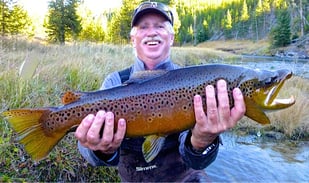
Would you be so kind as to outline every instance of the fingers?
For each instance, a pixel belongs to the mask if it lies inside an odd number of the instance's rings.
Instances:
[[[231,116],[232,120],[237,121],[239,121],[244,115],[246,111],[246,107],[245,105],[244,98],[240,89],[239,88],[235,88],[233,91],[234,106],[231,110]]]
[[[75,135],[75,136],[81,143],[85,143],[86,141],[86,137],[88,136],[86,136],[92,123],[94,119],[94,115],[92,114],[90,114],[84,118],[81,123],[76,130]]]
[[[231,127],[230,120],[230,109],[228,93],[227,89],[227,85],[225,81],[223,80],[219,80],[217,83],[217,89],[218,107],[218,115],[219,121],[223,126],[223,128],[227,128]]]
[[[102,127],[105,120],[105,111],[99,111],[96,115],[91,126],[88,131],[87,136],[87,142],[91,144],[95,145],[99,143],[101,139],[100,138],[100,131]]]
[[[209,123],[215,123],[217,122],[219,118],[218,117],[217,100],[216,98],[215,89],[212,85],[208,85],[205,90],[206,94],[206,98],[207,114],[207,118],[209,121]]]
[[[203,106],[202,99],[200,95],[195,95],[194,98],[194,111],[195,115],[196,123],[203,125],[203,122],[208,119],[206,119],[206,116],[204,112]]]
[[[119,119],[118,124],[117,130],[114,136],[114,140],[113,141],[116,147],[117,145],[118,147],[120,146],[123,139],[125,135],[126,129],[126,121],[123,119]]]
[[[107,111],[106,116],[105,124],[102,137],[102,141],[100,138],[102,144],[104,145],[102,146],[107,146],[112,143],[114,134],[114,117],[113,113],[109,112],[108,113]]]
[[[238,89],[234,89],[233,93],[234,101],[235,106],[230,110],[230,102],[228,94],[227,83],[223,80],[219,80],[217,83],[217,88],[215,89],[212,85],[208,85],[205,89],[206,99],[206,107],[207,105],[206,115],[203,109],[203,103],[200,96],[198,95],[194,97],[194,109],[196,120],[197,125],[202,126],[207,126],[209,132],[216,133],[220,133],[236,125],[237,121],[244,115],[245,111],[245,105],[243,99],[242,92]]]
[[[75,133],[76,138],[79,140],[82,145],[92,150],[99,150],[105,153],[112,153],[116,151],[119,147],[125,135],[126,127],[126,123],[124,119],[120,119],[118,122],[117,130],[115,133],[114,120],[114,114],[111,112],[99,111],[95,116],[91,114],[84,119],[82,121]]]

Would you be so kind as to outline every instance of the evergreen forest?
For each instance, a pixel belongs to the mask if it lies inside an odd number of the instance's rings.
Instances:
[[[273,45],[278,47],[288,45],[292,41],[309,33],[309,0],[157,0],[170,6],[173,12],[175,21],[174,26],[176,34],[176,44],[180,46],[187,44],[194,45],[211,40],[250,40],[257,41],[263,39],[270,39]],[[95,14],[84,6],[84,0],[50,0],[48,3],[48,10],[44,17],[44,21],[40,28],[44,33],[44,39],[52,43],[56,43],[65,44],[65,42],[78,41],[103,42],[117,44],[126,44],[130,42],[129,32],[132,13],[135,7],[143,1],[141,0],[123,0],[121,8],[111,9]],[[30,37],[35,37],[35,30],[39,27],[24,8],[18,4],[18,0],[0,0],[0,32],[2,36],[10,36],[20,35]]]

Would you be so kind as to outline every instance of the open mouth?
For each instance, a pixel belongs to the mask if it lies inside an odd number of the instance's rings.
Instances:
[[[153,37],[145,37],[142,41],[143,44],[145,45],[152,46],[156,46],[162,43],[163,41],[163,39],[159,36],[155,36]]]
[[[294,104],[295,103],[295,99],[292,95],[290,98],[284,99],[277,99],[276,97],[278,96],[279,92],[283,85],[286,80],[292,77],[292,73],[291,72],[287,72],[283,74],[281,78],[279,78],[278,82],[273,85],[268,94],[263,105],[268,106],[268,108],[281,109],[286,108]]]
[[[160,44],[162,42],[158,40],[153,40],[151,41],[147,41],[143,43],[150,46],[155,46]]]

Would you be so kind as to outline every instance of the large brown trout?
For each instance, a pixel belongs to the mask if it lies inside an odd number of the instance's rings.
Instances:
[[[223,65],[217,64],[215,65],[208,65],[187,67],[170,71],[148,71],[137,73],[127,82],[121,86],[109,89],[91,92],[68,92],[63,96],[62,101],[64,105],[57,107],[48,107],[33,109],[16,109],[3,112],[3,114],[16,132],[18,133],[20,142],[25,145],[26,150],[34,160],[39,160],[45,157],[52,149],[72,128],[77,126],[85,116],[91,113],[94,114],[100,110],[111,111],[115,114],[116,123],[120,117],[126,119],[127,123],[126,137],[134,137],[149,136],[145,141],[143,148],[146,161],[151,161],[156,155],[160,148],[152,148],[152,146],[157,144],[162,145],[162,139],[154,137],[156,135],[161,137],[172,133],[179,132],[192,128],[195,123],[195,119],[193,105],[193,99],[194,95],[201,95],[205,100],[205,88],[208,84],[216,86],[216,82],[221,78],[227,81],[230,106],[233,107],[232,92],[233,88],[239,87],[244,95],[246,106],[246,116],[262,124],[271,123],[263,111],[282,109],[289,107],[295,103],[294,98],[284,99],[275,99],[285,80],[291,77],[292,73],[288,70],[266,71],[268,70],[255,70],[237,66]],[[206,104],[204,104],[206,112]]]

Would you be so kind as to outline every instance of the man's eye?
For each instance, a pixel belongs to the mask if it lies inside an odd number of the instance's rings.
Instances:
[[[156,27],[161,29],[166,27],[163,26],[165,25],[157,25]]]

